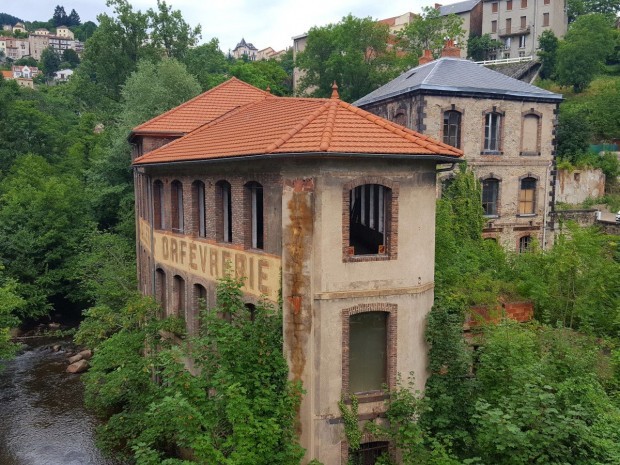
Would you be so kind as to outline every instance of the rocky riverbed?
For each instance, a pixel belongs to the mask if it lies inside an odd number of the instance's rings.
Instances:
[[[62,340],[37,337],[25,340],[26,349],[13,360],[2,365],[4,369],[0,374],[0,465],[118,465],[113,461],[105,458],[95,446],[94,434],[97,421],[83,406],[83,387],[79,375],[68,373],[68,350],[75,351],[70,345],[68,339]]]

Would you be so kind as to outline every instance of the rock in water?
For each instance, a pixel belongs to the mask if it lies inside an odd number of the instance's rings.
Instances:
[[[79,352],[78,354],[68,358],[68,360],[69,364],[73,364],[83,359],[83,357]]]
[[[79,355],[85,360],[90,360],[92,357],[92,351],[88,349],[86,350],[81,351],[77,354]]]
[[[85,371],[89,368],[89,363],[85,360],[80,360],[74,363],[73,363],[67,367],[66,371],[69,373],[75,373],[73,374],[81,373]]]
[[[52,346],[52,351],[57,352],[59,352],[61,349],[61,345],[59,344],[57,344]]]

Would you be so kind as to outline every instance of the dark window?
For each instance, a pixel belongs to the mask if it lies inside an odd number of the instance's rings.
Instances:
[[[248,199],[248,204],[251,230],[251,240],[249,244],[250,248],[260,249],[264,249],[264,213],[263,190],[263,186],[256,182],[251,182],[245,185],[249,194]]]
[[[248,312],[248,316],[251,322],[252,320],[252,323],[255,319],[256,315],[256,307],[254,304],[250,303],[246,303],[245,306],[245,307]]]
[[[231,185],[225,181],[219,181],[216,186],[218,191],[219,197],[218,228],[218,240],[225,242],[232,242],[232,218]]]
[[[443,131],[443,142],[449,145],[453,146],[457,148],[461,148],[461,113],[457,111],[452,110],[444,112]]]
[[[521,29],[525,29],[526,28],[527,18],[526,16],[521,16],[520,19],[520,25]]]
[[[172,309],[175,316],[185,317],[185,283],[184,279],[179,276],[174,276],[173,281],[173,307]]]
[[[521,8],[527,8],[528,4],[528,1],[526,0],[521,0]]]
[[[387,329],[388,313],[382,312],[366,312],[350,315],[349,325],[349,387],[351,393],[357,393],[381,390],[383,385],[387,383]]]
[[[550,23],[549,18],[549,13],[543,13],[543,27],[545,27],[549,26]]]
[[[385,239],[387,235],[387,216],[391,206],[391,192],[389,188],[376,184],[367,184],[356,187],[350,191],[350,229],[349,246],[353,248],[354,255],[363,255],[385,253]]]
[[[166,276],[163,270],[158,268],[156,271],[155,296],[156,301],[160,304],[161,308],[165,315],[167,306],[166,289]]]
[[[188,312],[188,320],[187,322],[188,332],[193,335],[197,334],[199,329],[200,313],[202,310],[206,308],[207,302],[207,291],[205,287],[199,284],[194,284],[194,307],[191,312]]]
[[[519,239],[519,253],[523,253],[528,251],[531,245],[532,239],[532,237],[528,235],[529,236],[524,236]]]
[[[164,204],[163,200],[164,190],[163,183],[158,180],[153,183],[153,199],[154,221],[154,229],[163,229],[163,225],[164,211],[163,212]]]
[[[511,18],[507,18],[506,21],[506,31],[504,31],[508,34],[511,33]]]
[[[485,132],[484,151],[490,151],[495,152],[500,151],[500,143],[501,121],[501,115],[497,113],[487,113],[485,116]]]
[[[506,6],[506,10],[509,11],[513,10],[512,9],[512,0],[507,0]]]
[[[179,181],[174,181],[171,185],[171,223],[172,231],[178,233],[184,233],[183,193],[182,185]]]
[[[494,19],[491,23],[491,32],[493,32],[493,33],[497,32],[497,21],[495,20]]]
[[[492,13],[497,13],[498,11],[498,2],[493,2],[492,5]]]
[[[490,178],[492,179],[487,179],[482,182],[482,204],[484,215],[491,216],[497,216],[498,214],[499,180]]]
[[[201,237],[206,237],[206,226],[205,203],[205,184],[201,181],[195,181],[192,186],[193,196],[193,217],[195,232]]]
[[[349,465],[375,465],[380,456],[388,454],[388,442],[371,442],[369,443],[360,444],[359,450],[353,451],[349,450]]]
[[[528,177],[521,180],[520,184],[519,197],[519,215],[535,214],[535,200],[536,186],[537,182],[535,178]]]

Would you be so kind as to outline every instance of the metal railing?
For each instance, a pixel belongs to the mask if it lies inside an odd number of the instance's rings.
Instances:
[[[474,62],[478,64],[486,65],[493,64],[491,65],[507,64],[518,63],[530,61],[534,61],[534,57],[530,55],[530,56],[512,58],[502,59],[490,60],[480,61]]]
[[[529,25],[522,27],[512,27],[508,28],[500,29],[497,33],[499,37],[507,36],[520,35],[525,35],[530,33],[531,31],[531,27],[532,26]]]

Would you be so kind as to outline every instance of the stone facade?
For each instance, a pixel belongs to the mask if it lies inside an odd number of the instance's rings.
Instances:
[[[544,247],[552,243],[553,236],[545,230],[552,226],[547,222],[553,203],[556,108],[556,103],[543,102],[532,99],[520,99],[490,94],[454,91],[447,88],[440,91],[410,92],[361,106],[372,113],[447,143],[455,144],[464,151],[468,166],[472,167],[481,182],[497,182],[497,188],[493,207],[486,212],[487,223],[483,232],[484,238],[496,240],[509,250],[519,250],[524,243],[533,239]],[[499,115],[499,147],[494,150],[485,150],[485,126],[489,114]],[[447,112],[457,112],[460,118],[458,142],[444,134],[444,116]],[[451,174],[443,174],[440,181],[445,182]]]
[[[565,0],[483,0],[483,11],[482,34],[489,34],[493,38],[504,42],[504,49],[490,59],[515,58],[525,56],[536,56],[539,45],[539,36],[546,30],[551,30],[558,38],[562,38],[568,29],[568,19]]]
[[[605,176],[601,169],[590,169],[588,170],[558,170],[556,189],[556,202],[560,202],[573,205],[582,203],[589,198],[597,198],[603,196],[605,191]]]

